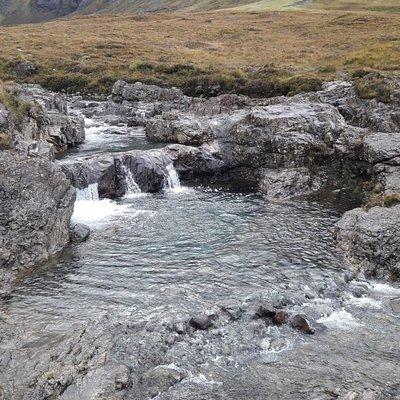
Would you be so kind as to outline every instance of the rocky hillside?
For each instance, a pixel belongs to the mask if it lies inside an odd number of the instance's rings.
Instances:
[[[30,22],[38,22],[73,14],[110,13],[143,12],[159,12],[184,10],[189,11],[198,11],[235,8],[254,11],[279,10],[310,8],[321,9],[356,10],[394,12],[400,12],[400,7],[397,0],[382,0],[374,1],[358,0],[350,3],[341,0],[333,2],[326,0],[297,1],[293,0],[263,0],[259,1],[249,0],[224,0],[220,1],[210,0],[151,0],[147,1],[139,0],[6,0],[0,3],[0,22],[7,25]]]

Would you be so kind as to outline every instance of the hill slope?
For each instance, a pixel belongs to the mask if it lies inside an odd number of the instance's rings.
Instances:
[[[176,11],[180,10],[187,11],[197,11],[214,10],[228,8],[236,8],[243,11],[256,11],[302,9],[347,10],[379,11],[390,12],[400,12],[400,5],[398,0],[273,0],[261,0],[257,1],[251,0],[2,0],[0,4],[0,24],[15,24],[27,22],[38,22],[73,14],[110,13]]]

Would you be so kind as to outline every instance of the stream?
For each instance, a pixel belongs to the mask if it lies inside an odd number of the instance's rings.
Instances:
[[[400,298],[400,287],[371,281],[351,284],[363,288],[361,295],[350,288],[338,293],[328,287],[321,296],[314,296],[323,285],[343,278],[345,265],[333,242],[333,226],[350,205],[311,201],[268,202],[259,194],[228,191],[215,186],[192,186],[190,182],[180,182],[174,170],[170,170],[165,190],[156,194],[141,193],[132,180],[124,197],[118,200],[98,199],[96,184],[78,192],[72,221],[86,223],[93,230],[88,241],[71,247],[57,261],[49,263],[26,277],[1,306],[1,311],[14,320],[30,339],[26,341],[25,346],[47,346],[64,338],[78,325],[98,320],[107,314],[112,320],[138,323],[145,321],[170,321],[177,317],[186,318],[196,312],[208,310],[227,301],[232,303],[253,302],[265,295],[282,292],[296,301],[293,309],[307,314],[318,328],[314,335],[301,335],[289,327],[255,330],[238,324],[229,328],[223,341],[211,344],[209,336],[202,346],[209,355],[198,376],[193,365],[176,353],[176,362],[182,360],[180,368],[191,371],[191,385],[196,384],[192,397],[186,396],[179,387],[158,398],[303,399],[317,399],[310,394],[333,391],[339,387],[363,390],[379,387],[388,398],[400,394],[399,314],[393,306],[395,299]],[[87,140],[79,149],[69,152],[60,162],[96,154],[158,147],[147,142],[142,128],[102,125],[101,121],[87,120]],[[61,399],[85,398],[67,392]],[[260,341],[267,337],[272,346],[260,346]],[[227,357],[223,345],[231,348]],[[304,296],[301,303],[295,300]]]

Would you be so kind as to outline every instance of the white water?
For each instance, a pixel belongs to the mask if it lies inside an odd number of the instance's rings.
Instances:
[[[319,318],[317,322],[322,324],[329,328],[333,328],[344,330],[350,330],[359,326],[360,325],[348,311],[342,309],[342,310],[335,311],[328,316]]]
[[[77,195],[76,201],[74,205],[74,211],[71,220],[72,223],[84,223],[92,227],[108,222],[112,221],[112,217],[116,216],[124,211],[126,207],[119,205],[114,201],[107,199],[99,199],[98,184],[96,183],[90,185],[86,188],[82,189],[76,189]]]
[[[76,201],[85,201],[83,200],[90,201],[98,201],[99,199],[98,188],[98,184],[94,183],[83,189],[76,189]]]
[[[122,166],[125,176],[126,189],[125,196],[134,197],[138,195],[142,194],[142,192],[140,188],[136,182],[130,169],[124,165]]]
[[[169,190],[179,191],[182,187],[180,182],[179,177],[172,163],[166,166],[166,181],[165,188]]]

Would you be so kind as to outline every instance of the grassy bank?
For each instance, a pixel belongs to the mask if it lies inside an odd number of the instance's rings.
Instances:
[[[24,25],[0,28],[0,79],[40,83],[49,89],[91,93],[108,93],[116,79],[179,86],[189,94],[210,94],[233,91],[256,96],[265,96],[294,93],[318,88],[321,81],[351,75],[360,70],[396,74],[400,74],[400,15],[386,13],[320,12],[243,12],[220,11],[210,13],[135,15],[100,15],[59,20],[37,25]],[[32,61],[39,67],[36,74],[28,78],[15,77],[12,67],[20,60]]]

